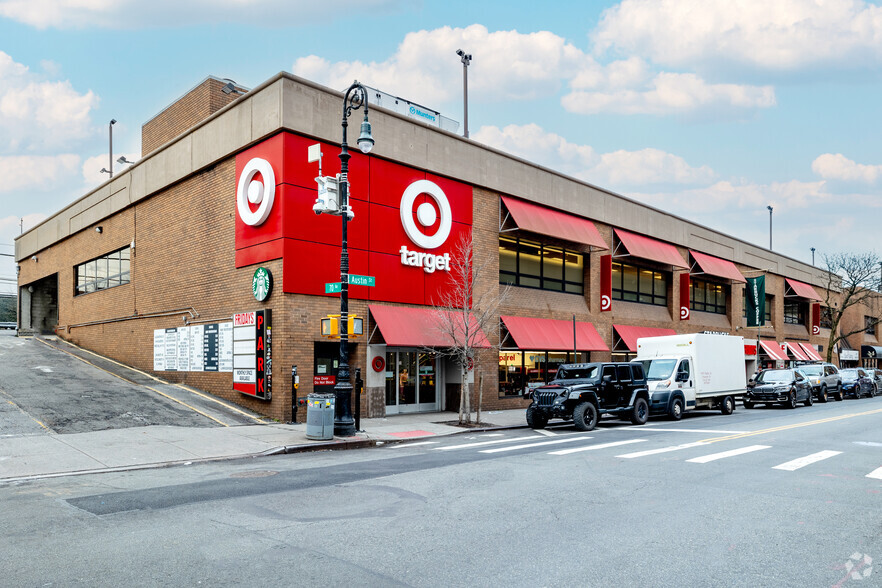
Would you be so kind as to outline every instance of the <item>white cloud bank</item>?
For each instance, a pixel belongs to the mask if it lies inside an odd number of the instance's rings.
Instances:
[[[826,153],[816,158],[812,164],[812,170],[824,179],[873,184],[882,176],[882,165],[869,165],[857,163],[841,154],[834,154]]]

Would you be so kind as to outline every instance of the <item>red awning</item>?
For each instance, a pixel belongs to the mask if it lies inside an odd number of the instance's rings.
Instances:
[[[772,341],[760,340],[759,343],[768,356],[776,360],[786,361],[787,358],[779,343]]]
[[[675,335],[676,331],[672,329],[655,328],[620,325],[613,325],[615,330],[630,351],[637,352],[637,339],[644,337],[651,337]]]
[[[737,282],[746,283],[746,279],[737,268],[733,262],[698,252],[690,250],[692,256],[703,273],[709,274],[714,276],[732,280]]]
[[[526,350],[559,351],[570,351],[574,349],[573,331],[574,327],[571,321],[510,316],[500,316],[502,320],[519,349]],[[588,322],[575,322],[575,348],[580,351],[610,351],[607,347],[593,325]]]
[[[791,279],[785,279],[787,284],[797,296],[812,300],[820,301],[821,297],[817,293],[811,285]]]
[[[435,347],[442,348],[455,346],[451,330],[455,328],[460,337],[464,330],[462,326],[464,322],[460,314],[453,312],[436,311],[428,308],[413,308],[370,305],[369,310],[387,345],[397,347]],[[471,328],[469,334],[472,346],[478,348],[491,347],[485,335],[478,325],[474,316],[470,315]]]
[[[632,233],[619,229],[613,229],[627,251],[630,255],[685,269],[689,267],[686,261],[676,248],[675,246],[645,236]]]
[[[787,351],[797,360],[804,361],[809,361],[809,359],[804,352],[800,346],[796,343],[789,342],[785,342]]]
[[[799,345],[803,350],[810,360],[822,361],[822,358],[816,349],[812,345],[800,342]]]
[[[517,226],[521,229],[565,240],[589,245],[604,249],[609,248],[592,222],[584,218],[528,202],[503,196],[501,198]]]

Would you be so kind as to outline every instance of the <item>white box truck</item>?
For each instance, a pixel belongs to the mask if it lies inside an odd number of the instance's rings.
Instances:
[[[731,414],[735,407],[735,396],[743,394],[746,389],[744,343],[743,337],[711,334],[690,334],[641,338],[637,339],[637,362],[643,363],[650,395],[650,414],[666,414],[679,421],[684,411],[699,409],[718,409],[724,414]]]

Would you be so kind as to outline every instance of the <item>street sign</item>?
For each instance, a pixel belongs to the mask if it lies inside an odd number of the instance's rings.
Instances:
[[[349,284],[352,285],[375,287],[375,276],[365,276],[353,274],[349,274]]]
[[[340,282],[334,283],[325,283],[325,293],[340,293],[342,289],[342,286]]]

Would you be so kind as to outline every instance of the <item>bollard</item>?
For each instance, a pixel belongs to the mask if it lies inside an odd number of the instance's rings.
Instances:
[[[298,408],[297,395],[297,391],[299,388],[299,377],[297,373],[297,366],[292,364],[292,371],[291,375],[292,379],[292,423],[297,424],[297,412]]]

